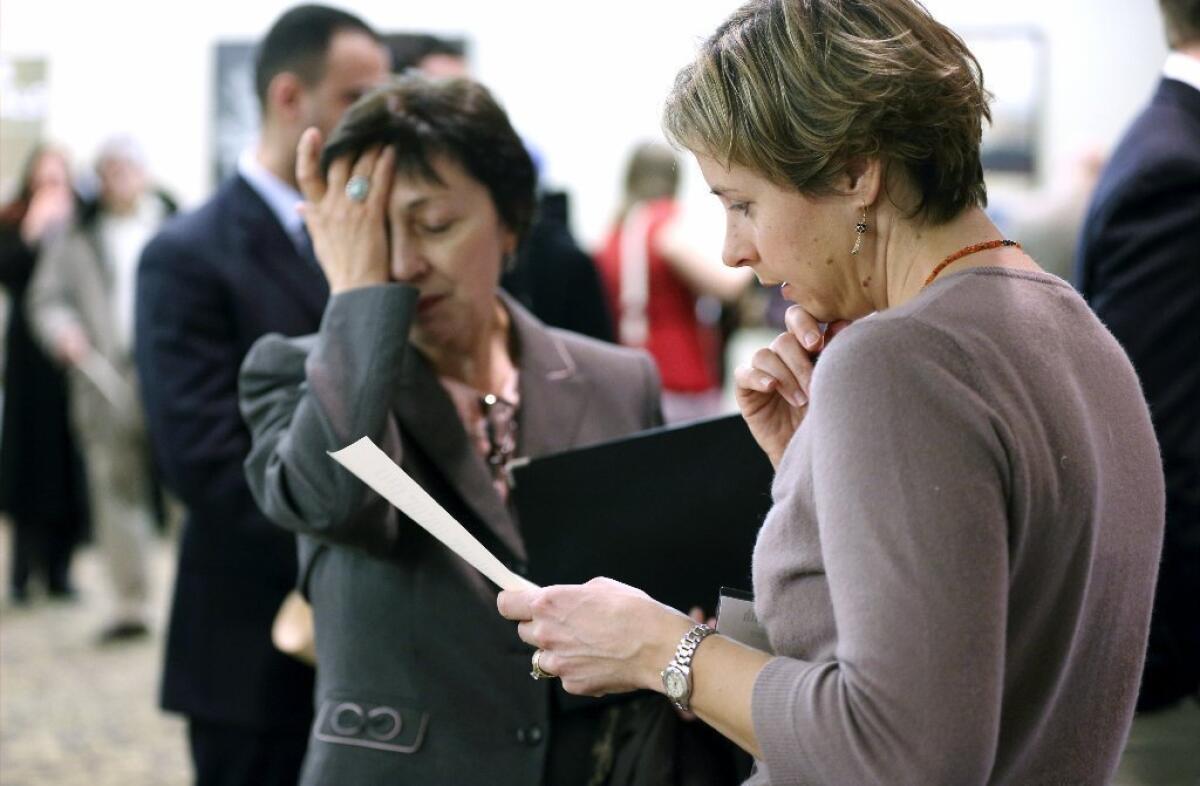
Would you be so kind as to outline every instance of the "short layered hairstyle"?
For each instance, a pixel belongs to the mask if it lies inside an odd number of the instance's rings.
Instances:
[[[261,108],[266,108],[270,83],[279,73],[288,72],[296,74],[304,84],[311,87],[324,77],[328,50],[335,35],[343,31],[362,33],[379,42],[380,38],[362,19],[345,11],[324,5],[308,4],[291,8],[276,20],[257,48],[255,59],[255,90]]]
[[[980,65],[959,36],[937,21],[916,0],[751,0],[738,9],[703,45],[696,59],[680,71],[665,107],[663,125],[668,138],[678,146],[716,158],[727,166],[736,164],[811,196],[835,193],[838,180],[856,160],[878,157],[888,167],[903,166],[920,198],[912,213],[935,224],[947,221],[969,207],[987,205],[980,151],[983,123],[991,118]]]
[[[354,160],[371,146],[392,146],[396,153],[396,171],[402,174],[441,184],[431,161],[441,155],[453,161],[488,190],[502,223],[523,240],[532,224],[536,206],[536,171],[530,155],[499,104],[484,86],[467,78],[430,78],[411,70],[363,96],[347,110],[322,150],[321,167],[326,176],[331,162],[346,155]]]

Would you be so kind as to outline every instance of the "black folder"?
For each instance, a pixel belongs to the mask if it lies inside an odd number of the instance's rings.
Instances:
[[[769,506],[773,469],[738,415],[649,430],[623,439],[540,457],[514,467],[512,495],[529,556],[529,579],[541,585],[579,583],[604,575],[640,588],[658,600],[684,612],[696,605],[713,614],[721,586],[750,588],[751,555],[757,534]]]

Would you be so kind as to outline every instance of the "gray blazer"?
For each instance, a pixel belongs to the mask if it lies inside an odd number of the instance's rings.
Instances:
[[[241,371],[242,410],[255,440],[245,468],[254,495],[269,519],[300,534],[300,586],[314,607],[319,662],[315,721],[301,783],[523,785],[542,783],[553,697],[549,685],[529,679],[530,650],[495,610],[496,590],[488,581],[325,455],[367,434],[516,572],[525,571],[526,552],[517,522],[492,485],[488,469],[467,438],[456,411],[428,364],[406,341],[417,293],[394,283],[351,291],[332,297],[317,335],[298,339],[266,336],[254,345]],[[545,327],[508,297],[504,298],[514,327],[521,396],[518,455],[535,456],[646,429],[660,423],[658,374],[647,355]]]

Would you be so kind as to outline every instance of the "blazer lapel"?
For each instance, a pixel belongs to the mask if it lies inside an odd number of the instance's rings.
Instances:
[[[405,355],[402,383],[395,400],[395,413],[406,436],[415,441],[434,466],[453,487],[463,500],[516,558],[522,561],[527,559],[525,549],[514,519],[492,484],[491,474],[484,461],[472,445],[463,427],[455,406],[425,359],[411,348]]]
[[[519,387],[521,399],[518,417],[518,455],[522,457],[538,456],[567,449],[576,443],[578,430],[585,418],[589,397],[585,376],[578,368],[565,343],[511,297],[501,291],[501,297],[512,319],[515,332],[520,373]]]
[[[298,303],[317,321],[321,319],[329,294],[328,283],[315,259],[305,259],[288,236],[271,209],[243,178],[235,176],[230,185],[235,218],[242,232],[243,242],[247,261],[268,270],[272,279],[278,282],[281,287],[291,292]]]
[[[407,437],[414,441],[465,502],[518,560],[528,560],[516,520],[493,486],[491,472],[464,432],[457,410],[426,360],[417,351],[406,352],[402,383],[395,400],[395,413]],[[534,456],[565,449],[572,445],[587,410],[588,394],[586,384],[564,343],[507,294],[498,293],[512,318],[519,375],[518,456]]]
[[[1160,81],[1152,102],[1177,106],[1181,108],[1195,119],[1200,119],[1200,90],[1189,84],[1173,79],[1164,78]]]

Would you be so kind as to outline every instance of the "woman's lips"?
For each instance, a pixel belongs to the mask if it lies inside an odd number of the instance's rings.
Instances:
[[[418,314],[425,314],[432,308],[445,299],[446,295],[441,294],[435,295],[426,295],[419,298],[417,305]]]

